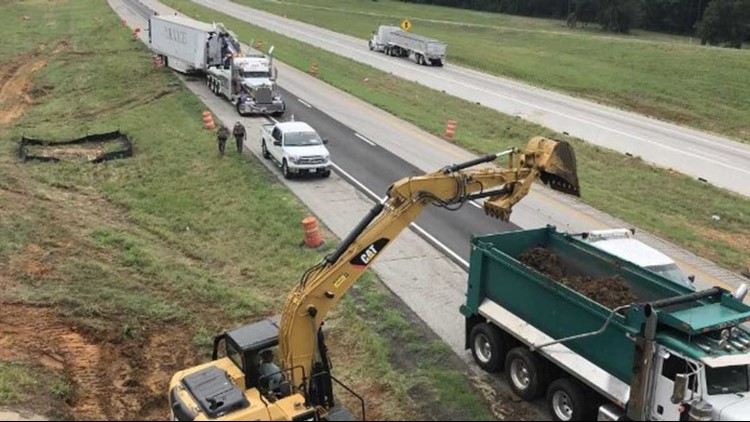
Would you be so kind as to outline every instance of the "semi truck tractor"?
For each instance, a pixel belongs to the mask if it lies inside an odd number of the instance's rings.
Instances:
[[[746,420],[750,415],[750,335],[743,324],[750,319],[750,308],[742,302],[747,290],[745,285],[733,294],[717,287],[698,293],[549,226],[539,229],[473,237],[466,303],[460,309],[466,320],[466,344],[480,368],[492,372],[504,370],[512,390],[523,399],[532,400],[544,395],[554,420],[664,420],[731,421]]]
[[[285,104],[275,85],[276,72],[273,66],[273,57],[260,54],[242,54],[240,42],[235,35],[220,23],[205,23],[187,17],[174,15],[154,15],[149,18],[149,45],[153,52],[158,55],[167,66],[181,73],[201,75],[206,77],[206,83],[213,93],[225,98],[234,105],[240,115],[253,114],[263,114],[282,115],[285,110]]]
[[[404,31],[397,27],[381,25],[368,42],[370,50],[381,52],[391,56],[407,57],[422,65],[443,66],[445,61],[447,44],[434,39]]]

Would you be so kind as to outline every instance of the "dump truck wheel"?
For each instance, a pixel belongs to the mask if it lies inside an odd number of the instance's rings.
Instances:
[[[518,347],[511,350],[507,355],[505,362],[505,370],[509,384],[514,393],[525,400],[529,401],[534,399],[544,393],[546,386],[543,362],[536,354],[523,347]]]
[[[484,370],[490,372],[496,372],[501,370],[507,353],[507,341],[502,332],[493,326],[487,323],[480,323],[473,327],[470,334],[470,342],[472,354],[476,363]]]
[[[586,413],[593,413],[588,410],[591,406],[587,406],[583,390],[576,382],[566,378],[562,378],[553,382],[550,386],[547,393],[547,402],[550,413],[556,421],[579,421],[590,420],[591,415]]]

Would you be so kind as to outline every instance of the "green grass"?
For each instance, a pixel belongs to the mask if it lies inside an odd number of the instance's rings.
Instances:
[[[413,32],[443,40],[448,44],[448,61],[648,115],[661,119],[722,134],[750,144],[750,117],[747,100],[750,88],[744,81],[750,80],[750,52],[702,47],[690,38],[636,31],[632,36],[618,36],[590,30],[569,30],[564,21],[530,18],[400,2],[389,0],[377,2],[358,0],[302,0],[280,1],[258,0],[235,0],[233,1],[363,39],[362,48],[366,48],[366,40],[379,24],[397,25],[405,17],[413,22]]]
[[[750,265],[746,252],[750,246],[750,200],[740,196],[646,164],[637,157],[630,157],[565,136],[535,125],[392,76],[372,68],[290,39],[194,4],[188,0],[170,0],[185,12],[199,19],[225,22],[242,40],[263,39],[266,45],[275,45],[275,57],[301,70],[308,70],[312,61],[319,63],[319,77],[326,82],[377,106],[436,135],[442,134],[447,120],[454,119],[459,123],[454,143],[478,153],[491,153],[511,145],[521,147],[532,136],[541,134],[571,140],[576,152],[584,201],[592,206],[669,240],[735,271]],[[713,214],[722,216],[720,221],[712,221]]]
[[[31,400],[33,398],[39,398],[45,395],[57,399],[66,399],[70,393],[70,385],[59,375],[44,369],[35,367],[30,367],[20,363],[0,361],[0,406],[5,406],[14,405]]]
[[[88,344],[117,349],[101,349],[114,368],[124,358],[132,369],[128,391],[112,390],[102,403],[151,383],[149,374],[185,368],[179,362],[205,361],[214,335],[221,330],[279,312],[287,294],[303,272],[334,246],[330,241],[322,251],[303,248],[301,221],[310,212],[256,158],[218,157],[213,134],[202,128],[201,113],[205,108],[170,72],[154,68],[147,48],[133,41],[106,4],[97,0],[61,1],[51,8],[44,0],[5,5],[0,21],[3,29],[0,45],[4,61],[47,59],[46,66],[32,75],[30,87],[47,87],[21,117],[0,133],[0,282],[3,289],[0,304],[10,306],[20,303],[53,309],[77,332]],[[351,309],[358,302],[351,300],[331,319],[337,321],[331,337],[345,336],[354,344],[373,344],[375,349],[363,348],[357,360],[347,358],[346,349],[332,347],[338,375],[376,394],[374,409],[389,418],[391,413],[412,417],[423,404],[411,403],[403,389],[381,390],[378,378],[410,377],[409,372],[399,372],[382,353],[399,346]],[[53,140],[65,140],[118,128],[132,138],[136,154],[131,158],[94,165],[80,161],[17,164],[14,153],[20,135]],[[20,403],[34,378],[26,367],[0,362],[0,395],[9,404]],[[157,406],[161,418],[167,410],[163,384],[143,409],[132,409],[132,416],[150,417]],[[475,398],[470,411],[463,410],[464,402],[446,404],[451,411],[484,419],[490,415],[481,398]],[[444,379],[432,378],[429,364],[419,372],[420,382],[432,393],[423,397],[434,402],[446,387],[431,387]],[[68,394],[66,380],[49,384],[51,399],[64,399]],[[147,352],[168,354],[179,363],[153,366]],[[169,338],[169,352],[148,349],[161,334]],[[73,417],[110,419],[118,414],[79,414],[72,399]],[[462,370],[440,369],[454,374],[454,380],[462,380]],[[65,47],[55,55],[51,50],[64,41]],[[357,301],[368,301],[374,293],[367,292]],[[74,380],[78,368],[67,366]],[[369,275],[373,292],[379,283]],[[389,321],[399,313],[390,310]],[[30,22],[18,18],[28,14]]]
[[[356,359],[362,362],[353,370],[366,377],[380,380],[389,390],[399,392],[402,400],[407,400],[419,409],[420,415],[438,420],[494,420],[483,399],[469,381],[465,372],[455,369],[462,366],[459,360],[447,346],[433,335],[426,335],[425,330],[418,328],[422,323],[415,314],[403,312],[391,293],[369,274],[365,274],[352,289],[352,296],[343,301],[343,311],[334,323],[351,320],[356,321],[351,328],[368,335],[344,333],[342,341],[352,355],[356,356],[364,350],[369,350],[367,359]],[[334,357],[334,365],[338,360]]]

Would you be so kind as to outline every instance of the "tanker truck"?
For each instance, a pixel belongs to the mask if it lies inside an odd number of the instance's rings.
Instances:
[[[489,372],[504,371],[512,391],[526,401],[544,397],[554,420],[659,420],[738,421],[750,418],[750,336],[744,324],[750,319],[750,307],[742,303],[748,287],[743,286],[733,294],[718,287],[697,292],[548,226],[540,229],[476,236],[471,241],[471,258],[466,303],[459,309],[465,318],[465,345],[481,368]]]
[[[149,18],[149,46],[165,65],[181,73],[198,75],[206,78],[206,84],[213,93],[226,99],[234,106],[240,115],[255,114],[282,115],[285,110],[285,104],[275,85],[276,71],[273,65],[273,57],[262,54],[242,54],[240,42],[235,35],[220,23],[205,23],[187,17],[175,15],[154,15]]]

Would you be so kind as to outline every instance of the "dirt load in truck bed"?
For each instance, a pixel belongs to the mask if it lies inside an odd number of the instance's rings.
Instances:
[[[588,276],[569,273],[559,256],[547,248],[536,247],[523,252],[519,257],[520,262],[546,275],[553,280],[562,284],[611,309],[637,302],[637,298],[626,280],[619,276],[600,278],[593,278]]]

